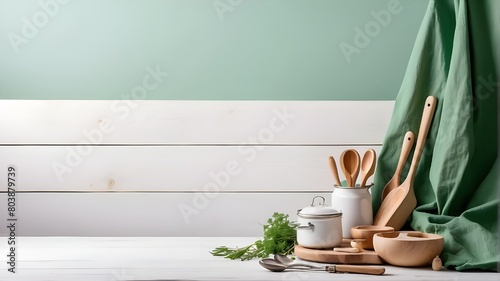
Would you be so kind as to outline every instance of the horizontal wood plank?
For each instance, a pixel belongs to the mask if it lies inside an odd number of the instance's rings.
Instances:
[[[303,191],[330,191],[333,184],[333,178],[329,169],[327,160],[330,155],[335,157],[340,175],[343,180],[340,164],[340,155],[343,150],[350,148],[357,149],[361,157],[368,148],[374,148],[378,153],[381,147],[353,146],[91,146],[85,147],[63,146],[0,146],[0,167],[14,165],[18,171],[17,182],[17,189],[21,191],[162,191],[201,192],[207,190],[211,192],[280,191],[298,192]],[[0,178],[7,182],[7,173],[0,173]]]
[[[339,144],[349,145],[354,144],[381,144],[391,116],[394,101],[164,101],[115,100],[111,101],[82,100],[0,100],[0,144],[132,144],[240,144],[244,143],[259,144],[318,144],[322,145]]]
[[[317,195],[323,195],[329,205],[331,192],[283,193],[226,193],[214,194],[192,193],[37,193],[17,193],[17,203],[16,212],[18,229],[17,236],[211,236],[262,236],[262,226],[274,212],[288,213],[291,220],[297,220],[296,215],[297,209],[310,205],[313,197]],[[0,216],[4,222],[7,218],[7,208],[0,208]],[[0,193],[0,202],[7,202],[7,194]],[[8,228],[1,228],[0,233],[5,238]]]

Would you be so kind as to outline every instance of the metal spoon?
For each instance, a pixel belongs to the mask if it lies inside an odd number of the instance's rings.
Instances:
[[[357,151],[353,149],[351,149],[344,151],[341,155],[341,157],[340,162],[342,170],[346,178],[347,184],[350,187],[355,187],[357,177],[359,173],[360,165],[360,157]]]
[[[385,267],[369,266],[341,265],[312,266],[312,265],[294,263],[294,264],[287,265],[283,264],[276,260],[268,258],[266,258],[259,261],[259,264],[263,267],[271,271],[276,272],[281,272],[287,269],[297,269],[317,271],[326,271],[332,273],[338,272],[353,273],[369,274],[376,275],[382,275],[385,271]]]
[[[283,271],[287,269],[300,269],[325,270],[324,266],[318,267],[310,265],[304,264],[284,264],[274,259],[266,258],[265,258],[259,261],[260,265],[269,270],[275,272],[279,272]]]
[[[361,166],[362,174],[360,187],[364,187],[366,184],[366,182],[370,176],[374,174],[376,163],[376,152],[372,149],[368,149],[365,153],[363,157]]]
[[[274,260],[285,265],[291,265],[294,261],[287,256],[283,254],[275,254],[274,256]],[[295,264],[297,264],[296,262]],[[310,266],[309,264],[308,266]]]

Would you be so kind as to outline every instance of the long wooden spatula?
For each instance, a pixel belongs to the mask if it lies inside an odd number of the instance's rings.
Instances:
[[[407,177],[403,183],[388,193],[386,197],[383,201],[374,219],[374,225],[383,226],[391,226],[396,230],[400,230],[407,220],[416,206],[417,202],[413,188],[414,178],[425,143],[435,110],[437,99],[430,95],[426,100],[423,112],[414,154]]]
[[[411,131],[409,131],[405,134],[399,160],[397,165],[396,170],[393,176],[389,181],[384,188],[382,192],[382,202],[386,198],[387,194],[400,185],[400,181],[401,173],[414,143],[414,133]]]

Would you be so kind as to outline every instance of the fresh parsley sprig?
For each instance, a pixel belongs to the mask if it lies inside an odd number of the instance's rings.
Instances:
[[[229,259],[236,260],[234,259],[247,260],[258,258],[263,258],[267,257],[271,254],[283,254],[288,255],[293,253],[294,246],[297,244],[296,235],[296,226],[291,224],[288,219],[290,215],[275,212],[272,217],[267,220],[267,224],[263,226],[264,230],[263,239],[257,240],[253,244],[240,248],[230,248],[225,246],[221,246],[216,248],[210,252],[213,256],[222,256]]]

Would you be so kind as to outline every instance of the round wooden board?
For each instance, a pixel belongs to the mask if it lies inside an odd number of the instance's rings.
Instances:
[[[294,251],[295,254],[298,258],[309,261],[325,263],[331,263],[354,264],[383,264],[383,262],[380,258],[375,251],[366,250],[356,253],[337,252],[332,249],[312,249],[303,247],[299,245],[296,245]]]

